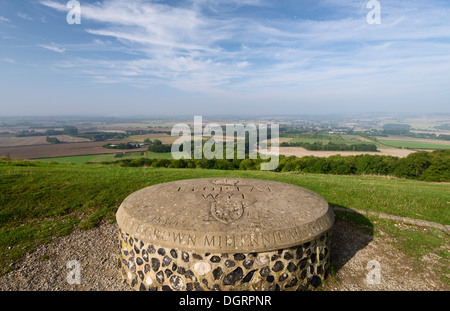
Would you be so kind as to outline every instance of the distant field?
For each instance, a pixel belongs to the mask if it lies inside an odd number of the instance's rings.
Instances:
[[[148,138],[149,139],[152,141],[156,139],[160,140],[163,144],[171,144],[180,137],[172,137],[171,135],[165,134],[147,134],[145,135],[140,135],[130,136],[130,138],[129,138],[131,141],[142,142],[146,139]]]
[[[301,157],[305,156],[326,157],[337,155],[347,156],[354,155],[370,154],[373,155],[386,155],[399,157],[403,158],[416,151],[412,150],[395,148],[386,148],[384,145],[383,148],[378,148],[379,152],[357,151],[310,151],[304,148],[300,147],[280,147],[279,150],[280,155]]]
[[[96,126],[98,130],[115,130],[119,129],[122,130],[126,130],[141,129],[139,130],[155,129],[155,127],[164,129],[170,131],[173,125],[173,123],[169,122],[155,122],[150,121],[148,122],[140,122],[132,123],[134,122],[126,123],[96,123],[95,126]],[[151,126],[151,128],[148,127]]]
[[[67,157],[86,155],[113,154],[121,151],[110,149],[101,148],[107,142],[82,142],[80,143],[52,144],[44,145],[27,146],[7,147],[0,147],[0,157],[5,157],[8,155],[13,158],[26,159],[39,159],[44,158]],[[128,141],[107,141],[111,144],[118,144]],[[146,151],[145,147],[140,149],[135,149],[135,151]]]
[[[309,134],[293,134],[291,138],[285,137],[280,138],[280,141],[280,142],[287,141],[290,143],[308,143],[312,144],[318,142],[323,144],[327,144],[330,142],[337,144],[344,144],[348,145],[361,144],[372,144],[376,145],[378,149],[383,148],[390,148],[379,143],[357,135],[349,135],[327,134],[320,134],[320,138],[314,138]]]
[[[8,136],[6,137],[0,137],[0,147],[12,147],[21,146],[42,145],[47,145],[51,144],[47,142],[46,139],[47,136],[23,137]],[[84,138],[73,137],[65,135],[51,135],[51,137],[56,137],[59,141],[67,143],[84,142],[89,142],[89,140]]]
[[[120,129],[147,129],[149,125],[150,124],[138,122],[136,123],[112,123],[108,124],[106,123],[100,124],[96,124],[97,127],[102,130],[107,129],[113,130]]]
[[[430,140],[426,141],[414,140],[380,139],[377,140],[382,143],[393,147],[400,148],[418,149],[433,150],[446,149],[450,149],[450,144],[444,141],[442,143],[438,141]]]
[[[172,157],[171,153],[157,153],[145,151],[139,152],[127,152],[119,157],[115,157],[116,154],[87,155],[87,156],[62,157],[47,158],[41,159],[36,159],[37,161],[44,162],[70,163],[79,164],[84,164],[90,162],[94,163],[107,162],[115,161],[125,159],[150,158],[166,158],[171,159]]]
[[[416,130],[412,130],[409,132],[416,133],[431,134],[435,134],[436,136],[443,135],[450,135],[450,131],[439,131],[435,130],[423,131]]]

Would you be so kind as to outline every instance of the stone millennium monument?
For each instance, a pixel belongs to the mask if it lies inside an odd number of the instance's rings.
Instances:
[[[119,227],[119,244],[118,267],[124,280],[136,290],[305,290],[319,286],[324,278],[326,267],[330,257],[330,231],[334,221],[334,214],[322,197],[301,187],[278,182],[249,179],[228,179],[212,178],[177,181],[161,184],[142,189],[128,196],[121,205],[117,213],[117,220]]]

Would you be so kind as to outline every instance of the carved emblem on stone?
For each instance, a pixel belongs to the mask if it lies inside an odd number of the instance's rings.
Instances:
[[[211,213],[214,218],[219,221],[226,224],[234,222],[238,220],[243,216],[244,212],[244,206],[242,202],[230,200],[224,200],[216,201],[212,202],[211,207]]]

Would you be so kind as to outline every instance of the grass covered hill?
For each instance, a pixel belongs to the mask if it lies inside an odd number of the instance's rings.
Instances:
[[[0,275],[9,271],[10,265],[38,244],[47,242],[51,237],[65,235],[76,229],[89,229],[103,220],[115,221],[115,213],[125,197],[141,188],[160,183],[183,179],[214,177],[236,177],[266,179],[289,183],[304,187],[316,192],[325,198],[331,205],[373,211],[426,220],[443,224],[450,224],[449,204],[450,200],[450,188],[447,183],[435,183],[389,177],[328,175],[308,173],[225,170],[157,168],[147,167],[129,167],[95,164],[56,164],[3,159],[0,163],[0,251],[2,255],[0,262]]]

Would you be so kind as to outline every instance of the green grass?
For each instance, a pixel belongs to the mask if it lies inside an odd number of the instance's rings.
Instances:
[[[42,159],[38,159],[38,161],[47,162],[47,163],[52,162],[62,163],[66,163],[83,164],[93,160],[95,158],[99,156],[95,155],[86,155],[84,156],[78,156],[66,157],[48,158]]]
[[[377,229],[374,233],[380,236],[378,233],[381,229],[389,237],[394,237],[394,239],[390,238],[388,243],[390,243],[402,252],[411,258],[415,261],[417,271],[423,271],[424,269],[423,262],[420,260],[425,256],[432,254],[436,261],[432,267],[439,276],[441,281],[447,284],[450,284],[449,274],[450,275],[449,261],[450,255],[446,244],[448,244],[448,234],[436,228],[424,228],[413,226],[406,226],[410,227],[405,231],[405,225],[399,225],[389,220],[383,219],[376,219],[376,225]]]
[[[64,163],[85,164],[89,162],[95,163],[106,162],[110,162],[119,160],[124,159],[151,158],[163,158],[172,159],[172,153],[158,153],[150,152],[144,151],[146,152],[126,152],[122,157],[114,158],[115,154],[86,155],[84,156],[60,157],[51,158],[37,159],[36,161],[44,162],[48,163],[53,162],[60,163]]]
[[[114,222],[117,209],[126,196],[139,189],[159,183],[183,179],[214,177],[238,177],[274,180],[302,186],[320,194],[333,206],[343,206],[349,208],[368,210],[421,219],[450,225],[450,187],[444,183],[433,183],[402,179],[371,176],[348,176],[268,172],[260,171],[228,171],[193,169],[133,168],[117,166],[64,164],[53,164],[36,161],[32,162],[0,160],[0,254],[0,275],[9,271],[9,264],[16,261],[27,252],[33,250],[37,244],[48,242],[51,237],[65,235],[77,228],[86,229],[93,227],[103,220]]]
[[[172,154],[170,153],[159,153],[144,151],[146,152],[127,152],[121,157],[114,158],[115,154],[110,154],[100,155],[89,161],[90,162],[95,163],[106,162],[110,162],[125,159],[151,158],[150,159],[156,158],[161,159],[159,158],[168,159],[172,159]]]
[[[435,143],[431,143],[415,141],[411,141],[405,140],[406,141],[398,140],[390,140],[378,139],[378,141],[389,146],[395,147],[398,148],[419,149],[434,150],[446,149],[450,149],[450,145],[441,144]]]

